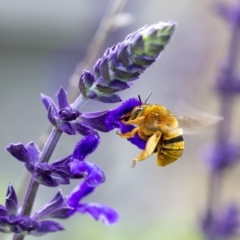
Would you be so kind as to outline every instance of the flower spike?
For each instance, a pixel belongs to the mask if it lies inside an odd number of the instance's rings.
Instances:
[[[115,93],[130,87],[133,81],[139,78],[140,74],[144,72],[146,68],[156,61],[165,47],[168,43],[175,29],[176,23],[171,21],[164,21],[144,27],[132,33],[122,42],[108,49],[104,54],[102,58],[98,60],[93,69],[93,74],[87,71],[84,72],[79,81],[79,89],[83,96],[87,98],[109,103],[118,102],[122,99]]]

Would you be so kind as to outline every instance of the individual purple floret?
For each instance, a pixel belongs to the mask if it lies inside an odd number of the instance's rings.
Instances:
[[[99,143],[100,139],[99,134],[94,129],[83,124],[75,122],[71,125],[74,127],[75,131],[82,135],[83,135],[82,139],[77,143],[74,149],[72,154],[51,164],[44,162],[38,162],[40,156],[40,152],[36,144],[32,143],[34,142],[28,143],[25,147],[22,143],[16,144],[12,144],[6,148],[8,152],[14,156],[18,160],[25,163],[25,166],[35,179],[39,183],[46,186],[53,187],[59,186],[61,184],[69,184],[71,179],[79,179],[84,178],[87,183],[91,186],[97,186],[105,181],[105,176],[103,172],[96,164],[85,161],[85,158],[94,151],[97,147]]]
[[[18,201],[17,196],[13,187],[11,184],[9,184],[6,196],[5,205],[5,207],[1,205],[0,206],[0,232],[7,233],[25,234],[36,235],[43,235],[48,233],[53,232],[59,231],[64,229],[61,224],[58,223],[50,220],[43,221],[39,221],[33,217],[34,218],[32,218],[28,216],[21,216],[19,215],[18,206]],[[70,207],[69,206],[68,210],[72,208]]]
[[[97,100],[103,102],[107,102],[112,103],[121,101],[121,98],[115,93],[124,90],[128,88],[132,85],[132,81],[136,80],[145,70],[147,68],[158,59],[162,51],[168,43],[175,29],[176,23],[171,21],[163,21],[142,28],[127,36],[125,40],[110,48],[106,51],[102,57],[98,60],[93,69],[93,73],[85,71],[80,78],[79,85],[79,89],[82,95],[86,98]]]
[[[43,94],[41,94],[42,101],[44,105],[48,112],[48,118],[51,123],[57,128],[58,128],[63,132],[68,133],[66,134],[73,135],[77,133],[72,125],[72,124],[77,118],[80,114],[78,110],[71,108],[67,100],[67,96],[66,91],[62,88],[58,91],[57,95],[59,110],[58,109],[53,100],[49,97]]]
[[[205,235],[207,239],[211,239],[215,240],[222,239],[227,240],[240,235],[240,219],[239,210],[237,206],[233,204],[231,204],[222,209],[214,214],[209,212],[207,212],[201,221],[201,224],[202,230]]]
[[[132,125],[127,125],[122,122],[121,119],[123,115],[128,113],[132,111],[134,107],[139,106],[141,103],[138,99],[132,98],[124,102],[118,107],[112,110],[99,112],[87,113],[83,113],[83,114],[79,116],[79,120],[84,123],[96,129],[97,130],[104,132],[108,132],[116,128],[120,129],[121,133],[125,133],[130,131],[135,127]],[[140,148],[141,149],[145,149],[146,141],[140,138],[137,133],[136,133],[134,137],[132,138],[128,138],[128,142],[129,141]]]
[[[87,213],[91,215],[94,219],[103,221],[103,223],[107,225],[116,223],[119,217],[118,213],[112,208],[108,206],[102,204],[96,203],[82,203],[82,199],[94,191],[96,187],[90,187],[86,182],[82,182],[71,192],[69,196],[64,196],[60,190],[55,196],[49,203],[44,205],[42,208],[35,212],[33,218],[39,221],[42,220],[51,218],[66,219],[72,217],[75,213],[79,213],[83,214]]]

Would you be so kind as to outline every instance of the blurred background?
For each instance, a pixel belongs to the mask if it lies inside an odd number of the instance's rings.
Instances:
[[[0,0],[0,108],[2,112],[0,120],[0,202],[4,203],[8,181],[14,185],[15,189],[19,188],[26,172],[21,163],[16,161],[4,149],[10,143],[38,141],[41,134],[48,126],[46,112],[41,102],[40,92],[53,97],[61,85],[67,89],[70,77],[76,66],[83,58],[86,50],[110,1],[70,0],[34,1],[30,0],[12,1]],[[132,159],[141,151],[116,135],[115,131],[101,135],[101,143],[98,149],[87,159],[98,164],[105,172],[107,181],[85,200],[107,204],[117,209],[121,216],[119,223],[113,226],[105,226],[86,215],[77,215],[70,220],[62,222],[67,230],[60,233],[46,235],[41,239],[105,239],[172,240],[201,239],[197,222],[205,205],[208,185],[208,173],[202,159],[205,144],[214,141],[214,127],[199,135],[186,136],[186,149],[182,158],[165,168],[155,167],[155,155],[138,164],[135,169],[130,168]],[[177,29],[158,61],[141,76],[130,89],[120,93],[123,100],[140,95],[145,98],[149,91],[154,91],[149,102],[163,104],[172,111],[180,99],[190,102],[193,107],[210,114],[218,114],[218,98],[214,91],[214,87],[217,70],[225,58],[229,42],[230,30],[228,25],[214,13],[213,1],[203,0],[174,0],[162,1],[156,0],[146,1],[128,0],[123,12],[130,13],[135,22],[110,33],[98,58],[105,49],[122,40],[130,33],[146,24],[151,24],[161,20],[175,20],[178,24]],[[223,195],[223,200],[240,200],[239,188],[239,166],[225,176]],[[58,159],[71,153],[80,136],[63,136],[54,154],[53,159]],[[58,189],[52,188],[40,187],[34,210],[52,199]],[[118,104],[107,104],[89,101],[84,108],[85,111],[97,111],[116,107]],[[231,130],[235,132],[234,139],[239,139],[238,117],[237,108]],[[73,181],[71,186],[61,188],[67,195],[77,183]]]

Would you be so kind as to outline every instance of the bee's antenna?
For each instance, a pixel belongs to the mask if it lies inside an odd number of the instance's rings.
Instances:
[[[138,98],[140,102],[140,105],[142,105],[142,101],[140,95],[138,95]]]
[[[149,92],[144,102],[145,105],[151,95],[152,93],[153,92]]]

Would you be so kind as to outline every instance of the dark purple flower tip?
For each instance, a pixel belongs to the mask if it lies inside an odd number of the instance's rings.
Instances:
[[[95,190],[95,187],[93,187],[89,186],[86,182],[83,182],[80,184],[73,190],[69,196],[67,196],[67,201],[69,205],[70,206],[75,209],[76,209],[78,205],[82,198],[83,198],[91,193]],[[74,213],[75,210],[71,212]]]
[[[41,98],[44,105],[47,111],[49,110],[50,106],[53,106],[54,109],[58,109],[57,108],[53,100],[49,97],[43,94],[41,94]]]
[[[34,231],[32,231],[28,234],[32,235],[37,236],[42,236],[48,233],[51,233],[59,231],[65,230],[63,226],[61,224],[54,221],[48,220],[44,220],[46,221],[40,221],[39,224],[38,228]]]
[[[66,121],[71,121],[75,120],[80,116],[80,112],[79,111],[74,109],[70,107],[65,107],[67,108],[62,108],[59,112],[59,118],[60,116],[61,120]]]
[[[55,187],[60,185],[61,184],[68,184],[70,183],[69,178],[70,177],[68,173],[69,171],[67,164],[65,167],[61,166],[62,167],[58,168],[53,165],[46,163],[37,163],[35,166],[33,175],[37,182],[43,185],[50,187]]]
[[[86,95],[88,91],[94,83],[95,82],[95,78],[93,74],[92,74],[88,71],[85,70],[81,76],[79,82],[78,87],[80,91],[83,95],[84,96],[86,97]]]
[[[81,140],[77,143],[72,155],[73,158],[82,161],[90,154],[95,151],[100,141],[100,138],[98,132],[93,129],[92,128],[79,123],[76,123],[75,126],[76,131],[84,136]]]
[[[14,215],[18,214],[17,213],[18,207],[18,202],[16,193],[12,185],[10,184],[12,183],[9,183],[6,196],[5,201],[5,205],[7,210],[9,214]]]
[[[64,108],[69,107],[69,104],[67,100],[67,92],[61,87],[59,91],[58,91],[56,95],[57,97],[59,109],[63,109]]]
[[[108,132],[116,128],[119,128],[121,120],[120,119],[123,115],[132,111],[134,107],[138,106],[141,104],[139,100],[135,98],[133,98],[124,102],[118,107],[112,110],[92,113],[83,113],[79,118],[82,122],[100,131],[107,132]]]
[[[224,3],[216,3],[215,6],[216,11],[224,18],[232,24],[236,26],[239,26],[240,24],[240,5],[237,1],[236,4],[228,5]]]
[[[229,239],[233,237],[239,236],[240,224],[239,211],[238,207],[234,204],[229,204],[231,205],[226,206],[216,213],[210,212],[208,211],[202,219],[201,222],[202,232],[203,230],[204,235],[208,237],[208,239]]]
[[[29,164],[33,164],[37,162],[39,158],[40,152],[37,145],[35,143],[31,142],[27,144],[26,147],[22,144],[21,143],[15,144],[10,144],[6,149],[10,154],[20,161]]]
[[[231,167],[235,165],[239,158],[240,154],[239,146],[233,143],[225,143],[224,145],[218,146],[211,145],[207,146],[207,147],[204,152],[204,157],[206,164],[210,169],[212,172],[221,171],[227,168]]]
[[[71,171],[73,175],[83,175],[88,185],[92,187],[96,187],[97,186],[105,181],[105,176],[102,170],[96,165],[92,163],[85,161],[81,161],[74,159],[70,164],[70,171]]]
[[[62,218],[60,219],[68,218],[69,216],[69,212],[74,209],[68,204],[67,200],[63,195],[61,191],[59,190],[58,192],[52,200],[47,204],[46,204],[40,209],[34,213],[34,218],[38,220],[43,220],[49,218]]]
[[[108,225],[113,224],[117,222],[119,218],[119,215],[117,211],[110,207],[102,204],[94,203],[82,203],[80,204],[79,204],[76,210],[78,212],[83,214],[86,213],[90,214],[95,220],[100,220],[106,225]]]
[[[20,218],[18,224],[19,227],[24,231],[25,231],[29,232],[34,231],[39,227],[39,223],[35,220],[31,218],[28,216],[24,216]]]
[[[30,161],[30,154],[26,147],[23,144],[19,143],[17,144],[10,144],[6,149],[11,155],[17,159],[22,162],[25,162],[26,163]]]

